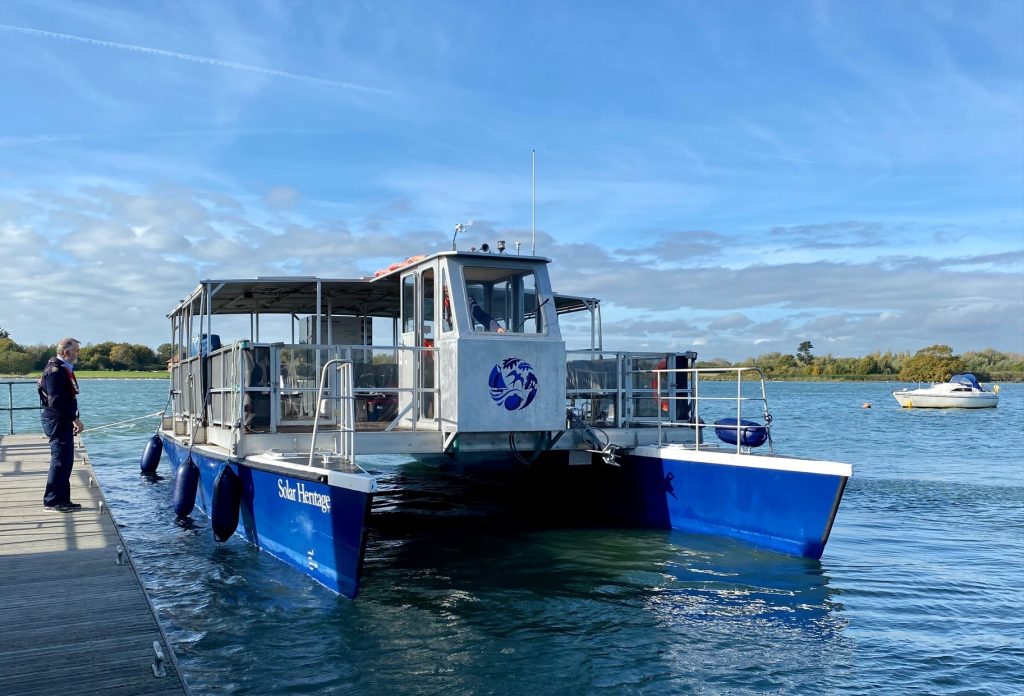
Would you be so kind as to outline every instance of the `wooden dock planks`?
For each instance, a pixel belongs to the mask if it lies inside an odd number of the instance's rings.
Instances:
[[[58,694],[188,694],[187,689],[139,579],[133,569],[126,548],[107,509],[98,485],[88,486],[95,476],[84,449],[78,446],[72,478],[72,500],[83,504],[83,509],[70,514],[43,510],[42,499],[50,458],[48,442],[43,436],[0,435],[0,693],[23,696]],[[163,653],[164,678],[153,676],[154,641],[158,642]],[[118,565],[118,547],[125,548],[123,565]]]

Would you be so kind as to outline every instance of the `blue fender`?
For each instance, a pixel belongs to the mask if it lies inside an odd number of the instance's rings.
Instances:
[[[188,516],[194,508],[199,479],[199,469],[190,456],[176,469],[174,476],[172,502],[175,513],[180,518]]]
[[[215,540],[219,542],[225,542],[233,535],[238,525],[241,494],[241,481],[229,465],[225,465],[214,481],[210,511],[210,516]]]
[[[737,418],[726,418],[715,421],[715,431],[720,440],[728,444],[737,445],[737,435],[739,435],[740,445],[744,447],[754,448],[759,447],[767,441],[769,432],[767,426],[757,422],[746,420],[739,421],[740,428],[736,429],[737,423]]]
[[[140,467],[141,473],[149,475],[155,473],[158,467],[162,452],[163,444],[158,434],[154,434],[148,441],[140,460]]]

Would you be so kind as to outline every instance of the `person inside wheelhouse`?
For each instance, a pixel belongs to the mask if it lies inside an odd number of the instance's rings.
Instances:
[[[541,301],[537,289],[536,279],[532,271],[524,269],[513,269],[497,267],[476,267],[468,265],[462,268],[469,308],[472,330],[476,332],[495,333],[540,334],[546,332],[541,308],[546,301]]]

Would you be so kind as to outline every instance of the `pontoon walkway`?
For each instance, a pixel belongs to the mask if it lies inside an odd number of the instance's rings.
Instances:
[[[44,510],[41,501],[50,459],[48,441],[41,436],[0,435],[0,660],[0,694],[189,694],[123,542],[97,485],[89,486],[96,478],[84,449],[79,444],[71,483],[72,499],[83,504],[83,510],[65,514]],[[158,648],[163,661],[156,661]]]

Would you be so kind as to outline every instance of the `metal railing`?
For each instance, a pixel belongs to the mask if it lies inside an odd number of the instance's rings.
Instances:
[[[312,467],[316,448],[317,433],[321,412],[331,412],[330,401],[326,392],[328,371],[331,366],[336,366],[336,372],[338,388],[338,411],[336,420],[338,424],[338,438],[335,450],[332,454],[340,458],[343,463],[351,467],[354,465],[354,439],[355,427],[353,382],[352,377],[352,363],[344,360],[336,358],[327,361],[322,368],[317,395],[318,406],[315,413],[309,455],[308,466]]]
[[[705,427],[712,427],[717,431],[730,431],[734,433],[736,452],[750,451],[750,446],[744,445],[744,440],[748,438],[756,440],[756,435],[762,430],[769,449],[769,453],[773,453],[770,431],[772,417],[769,411],[763,371],[756,367],[721,367],[722,368],[657,369],[653,370],[658,398],[664,402],[673,402],[685,397],[689,401],[688,418],[684,421],[662,417],[662,411],[671,412],[676,410],[659,408],[658,415],[658,428],[659,444],[663,444],[662,426],[683,426],[692,427],[699,432]],[[690,386],[688,393],[682,396],[662,394],[661,386],[663,381],[682,374],[687,375]],[[735,395],[728,395],[723,392],[733,380],[704,380],[721,389],[721,394],[701,395],[701,377],[720,376],[735,376]],[[706,426],[701,415],[702,402],[706,413],[710,410],[716,416],[726,412],[735,422],[729,423],[713,422]],[[755,395],[744,394],[744,376],[748,372],[757,376],[745,383],[754,387]],[[698,435],[695,440],[695,447],[700,450],[704,439]],[[714,409],[714,403],[725,403],[725,409]],[[747,420],[753,417],[763,418],[763,423]],[[759,411],[755,417],[751,415],[752,405]]]
[[[755,367],[699,368],[674,366],[692,364],[692,354],[570,351],[568,355],[566,398],[568,407],[580,421],[590,427],[609,428],[657,427],[659,446],[668,443],[667,430],[692,429],[694,447],[722,447],[719,443],[705,443],[703,436],[704,427],[717,428],[720,440],[723,433],[734,433],[736,452],[749,451],[761,435],[771,451],[770,422],[763,372]],[[715,422],[733,417],[734,422]]]
[[[668,365],[675,366],[677,358],[690,365],[690,354],[681,353],[624,352],[583,350],[567,352],[566,394],[567,406],[589,426],[622,428],[637,426],[655,426],[662,418],[661,411],[667,398],[684,410],[692,391],[690,384],[684,380],[658,383],[655,371]]]
[[[6,411],[8,415],[9,429],[8,434],[15,435],[14,422],[14,411],[38,411],[42,409],[38,404],[31,406],[15,406],[13,387],[16,385],[30,385],[33,387],[37,387],[37,382],[33,380],[4,380],[0,382],[0,387],[7,386],[7,406],[0,406],[0,412]]]
[[[281,427],[297,426],[311,428],[315,423],[335,425],[334,415],[317,415],[321,398],[338,399],[339,377],[332,372],[321,391],[316,378],[323,365],[340,359],[352,364],[350,375],[355,406],[355,429],[392,429],[399,425],[413,429],[439,430],[440,422],[435,414],[439,391],[436,372],[436,349],[431,347],[292,344],[267,344],[238,341],[203,356],[192,356],[172,365],[170,377],[174,416],[180,420],[240,432],[278,432]],[[411,386],[399,387],[399,373],[409,369]]]

